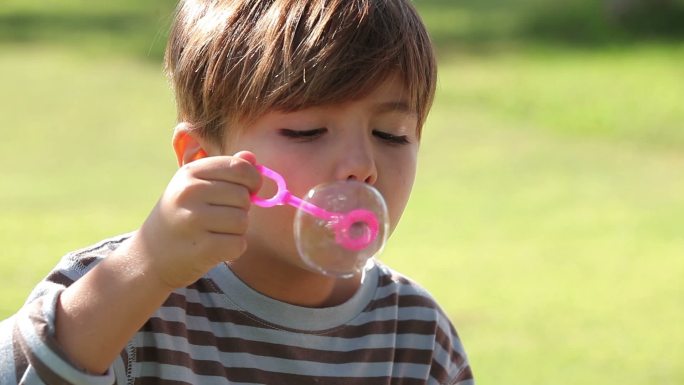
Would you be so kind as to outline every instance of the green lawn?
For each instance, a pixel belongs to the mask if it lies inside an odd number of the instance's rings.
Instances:
[[[426,131],[420,173],[412,202],[385,259],[400,269],[411,273],[435,292],[454,319],[470,352],[480,383],[591,384],[645,383],[676,384],[684,382],[684,232],[684,110],[679,106],[684,90],[679,63],[684,57],[684,50],[663,47],[604,54],[573,52],[512,54],[486,58],[470,57],[444,63],[439,97]]]
[[[409,209],[381,258],[424,284],[435,294],[453,319],[468,349],[479,384],[684,384],[684,162],[684,99],[683,44],[645,44],[609,49],[562,49],[533,45],[501,50],[440,50],[441,67],[438,97],[424,134],[419,175]],[[147,54],[147,46],[156,39],[152,26],[148,36],[129,46],[100,35],[92,40],[0,39],[0,115],[3,124],[0,157],[3,167],[0,194],[0,243],[5,247],[0,266],[0,319],[12,314],[63,253],[113,234],[134,230],[145,217],[176,168],[169,141],[176,111],[157,54]],[[0,17],[14,7],[25,10],[31,2],[10,1]],[[163,13],[140,6],[156,20],[165,18]]]

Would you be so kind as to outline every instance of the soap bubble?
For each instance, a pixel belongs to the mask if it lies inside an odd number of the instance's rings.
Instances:
[[[341,277],[352,277],[372,264],[372,258],[380,253],[387,239],[389,226],[387,207],[381,194],[373,187],[365,183],[354,181],[338,181],[317,186],[309,191],[296,213],[294,221],[294,237],[299,254],[305,264],[313,270],[323,274]],[[314,215],[304,207],[312,205],[319,211],[325,211],[329,215]]]

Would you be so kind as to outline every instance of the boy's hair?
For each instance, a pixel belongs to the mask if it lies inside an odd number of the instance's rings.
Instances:
[[[271,110],[293,111],[304,108],[338,102],[345,102],[369,93],[392,75],[397,75],[406,87],[410,104],[417,114],[419,133],[434,97],[436,81],[436,63],[431,43],[423,23],[409,0],[181,0],[177,8],[175,21],[171,29],[165,59],[166,72],[175,90],[179,121],[186,121],[195,126],[201,136],[220,143],[230,126],[251,121]]]

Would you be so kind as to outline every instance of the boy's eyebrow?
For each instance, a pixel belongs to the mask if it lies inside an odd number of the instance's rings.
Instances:
[[[403,100],[394,100],[380,103],[376,105],[374,109],[376,113],[380,113],[395,112],[403,113],[409,115],[417,115],[417,113],[409,104],[409,103]]]

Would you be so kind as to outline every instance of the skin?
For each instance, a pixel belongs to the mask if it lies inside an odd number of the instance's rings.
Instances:
[[[399,107],[407,103],[398,96],[404,92],[399,82],[389,81],[364,98],[339,105],[310,108],[294,112],[271,112],[259,119],[230,142],[223,143],[227,153],[242,149],[255,153],[258,162],[274,169],[283,175],[291,192],[297,196],[304,197],[309,189],[321,183],[351,179],[365,182],[377,188],[386,200],[390,218],[390,228],[394,230],[408,200],[415,174],[418,139],[415,134],[417,122],[415,115]],[[300,262],[294,241],[292,226],[296,209],[288,206],[266,209],[254,206],[250,211],[247,235],[248,244],[246,252],[231,264],[233,269],[242,280],[260,292],[279,300],[299,305],[317,307],[336,305],[348,299],[358,287],[360,276],[349,279],[337,279],[311,272]],[[294,138],[282,130],[291,130],[307,136]],[[386,133],[398,137],[387,140]]]
[[[163,302],[172,290],[191,284],[219,263],[227,263],[244,282],[260,292],[278,300],[302,306],[317,307],[333,306],[348,300],[359,287],[360,276],[344,279],[320,275],[305,268],[299,260],[292,235],[292,224],[295,211],[291,207],[262,208],[251,205],[250,194],[268,195],[275,189],[263,181],[254,164],[263,164],[281,173],[293,194],[303,197],[310,188],[326,181],[356,180],[371,184],[380,191],[387,203],[391,230],[395,228],[408,200],[415,176],[419,139],[417,135],[417,117],[407,106],[404,87],[392,77],[365,97],[344,103],[310,108],[293,112],[272,111],[246,126],[224,143],[214,143],[197,136],[189,123],[179,124],[174,133],[173,144],[180,167],[157,204],[139,230],[110,256],[62,293],[57,309],[56,338],[73,361],[89,372],[102,373],[108,368],[128,341]]]

